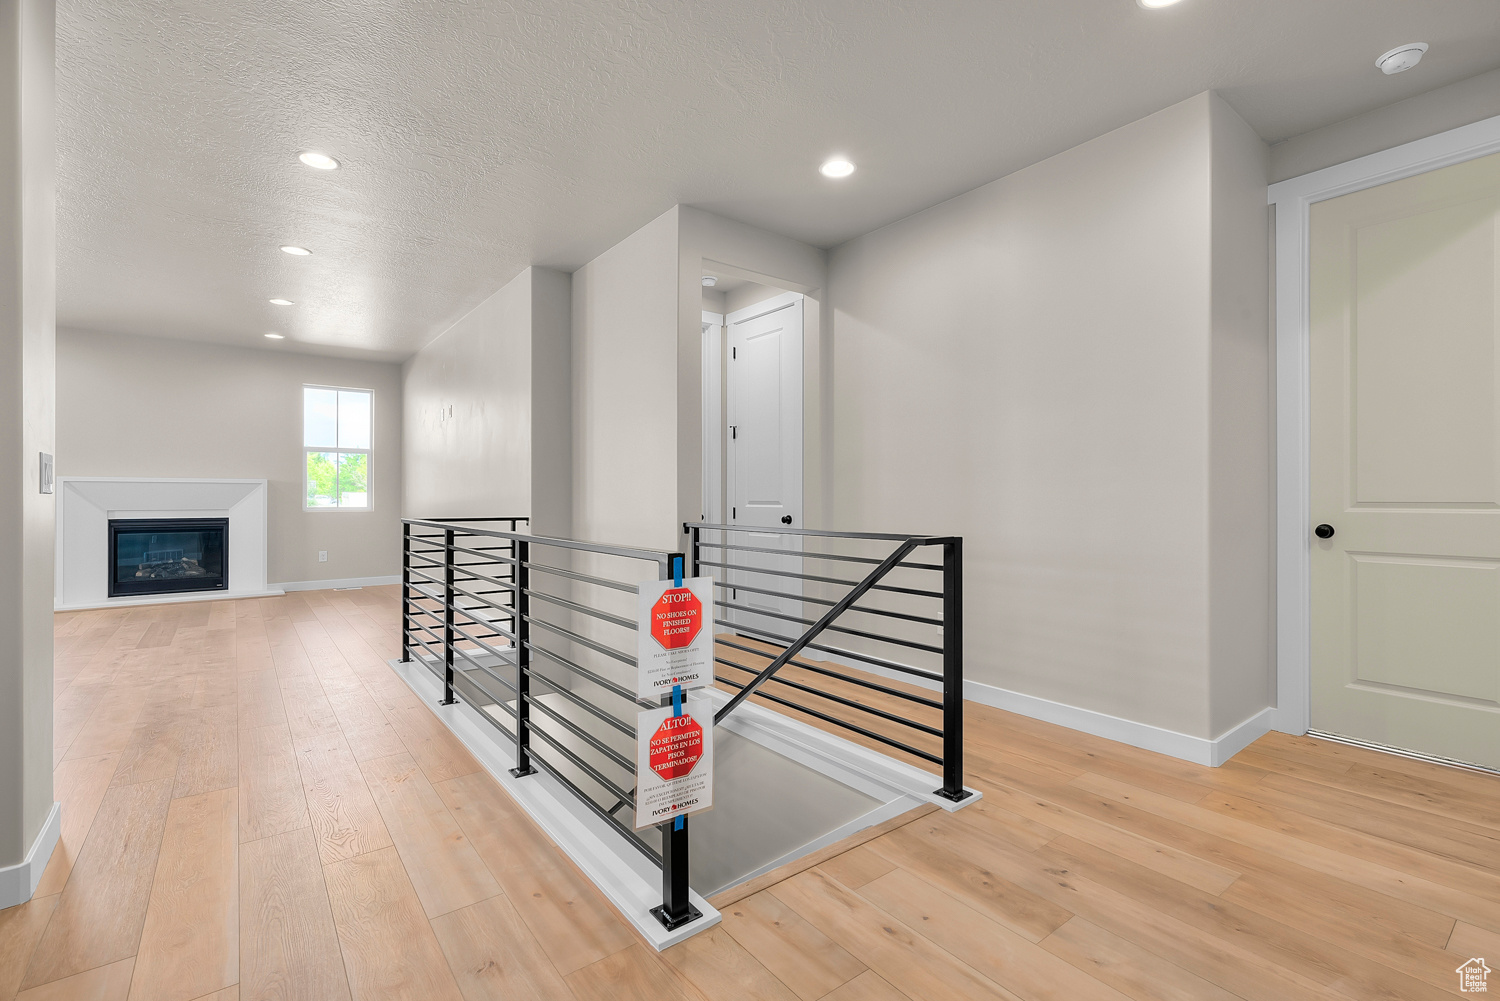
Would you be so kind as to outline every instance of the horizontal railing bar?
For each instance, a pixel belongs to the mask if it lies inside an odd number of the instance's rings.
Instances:
[[[637,624],[633,621],[556,596],[543,592],[525,588],[525,594],[574,611],[583,613],[619,626],[633,630],[637,630]],[[528,621],[533,620],[528,615]]]
[[[495,656],[503,662],[506,661],[506,654],[499,650],[471,636],[456,623],[452,626],[454,632]],[[514,648],[516,640],[514,636],[492,623],[487,623],[493,628],[497,629],[504,637],[511,640]],[[421,628],[426,629],[424,624],[413,622]],[[460,650],[456,643],[453,649]],[[446,620],[444,620],[445,628],[447,625]]]
[[[838,632],[858,637],[938,654],[943,652],[941,647],[893,637],[887,637],[865,631],[837,625],[831,623],[824,627],[824,631]],[[774,618],[807,626],[813,626],[816,621],[784,613],[718,600],[716,606]]]
[[[554,719],[566,729],[612,760],[620,767],[633,773],[637,764],[558,713],[535,696],[527,695],[528,704]]]
[[[528,753],[531,760],[542,767],[556,780],[569,790],[590,809],[624,836],[628,842],[660,868],[663,864],[662,855],[649,846],[637,833],[596,803],[580,789],[534,748],[529,748]]]
[[[476,606],[461,606],[455,602],[452,606],[455,611],[471,612],[481,608],[493,610],[504,613],[496,618],[513,619],[516,613],[514,606],[501,604],[459,586],[455,583],[451,588],[455,592],[474,599],[480,603]],[[415,568],[408,568],[408,572],[437,587],[443,588],[445,593],[441,595],[433,594],[423,588],[421,584],[414,583],[408,584],[410,588],[429,600],[438,601],[444,608],[449,606],[445,596],[449,586],[445,580],[435,577]]]
[[[731,532],[743,532],[780,535],[795,535],[819,537],[901,542],[914,541],[918,546],[937,545],[949,541],[948,537],[879,533],[843,532],[814,529],[796,529],[788,527],[750,527],[742,525],[732,525],[705,523],[684,523],[685,531],[693,528]]]
[[[517,558],[498,558],[491,561],[492,564],[506,565],[512,569],[523,567],[529,570],[556,575],[583,582],[607,587],[631,593],[638,593],[638,586],[608,580],[532,561],[523,561]],[[504,584],[513,587],[514,578]]]
[[[736,583],[727,583],[721,579],[715,579],[715,587],[726,590],[743,590],[758,594],[798,601],[805,601],[827,606],[836,605],[836,601],[823,598],[778,591]],[[855,605],[850,607],[847,611],[878,615],[941,627],[943,623],[940,619],[887,610]]]
[[[807,643],[805,647],[859,660],[888,669],[934,681],[942,681],[942,675],[907,665],[844,649],[821,644]],[[784,636],[754,627],[715,618],[715,623],[736,630],[754,633],[789,645],[795,642],[797,638]]]
[[[655,563],[659,566],[664,566],[669,556],[667,552],[630,547],[612,546],[527,533],[505,532],[485,529],[467,530],[458,524],[450,524],[418,519],[403,519],[403,524],[463,532],[469,535],[507,539],[556,548],[603,554]]]
[[[465,683],[472,686],[490,700],[490,703],[501,707],[514,718],[516,711],[510,704],[512,696],[508,696],[503,693],[492,692],[472,676],[470,671],[455,671],[455,685]],[[491,672],[485,672],[491,679],[497,681],[514,693],[514,688]]]
[[[497,578],[486,575],[471,572],[469,576],[473,579],[482,580],[488,583],[497,585],[506,593],[513,593],[516,588],[515,581],[502,578]],[[510,608],[514,606],[502,606]],[[433,579],[429,577],[426,579]]]
[[[499,631],[514,644],[515,636],[498,625],[494,619],[479,619],[471,614],[475,609],[462,607],[456,603],[450,604],[444,597],[428,594],[418,585],[413,584],[412,587],[432,600],[439,601],[444,609],[452,608],[455,613],[462,612],[475,625],[483,624]],[[507,613],[499,618],[514,619],[515,609],[498,605],[479,597],[482,607],[498,610]],[[444,582],[438,581],[418,571],[408,571],[420,574],[423,578],[440,586],[446,586]],[[471,597],[478,597],[463,589],[454,585],[453,590]]]
[[[535,653],[539,653],[563,667],[585,677],[631,703],[637,703],[636,694],[623,686],[589,669],[577,664],[565,657],[537,644],[529,639],[526,645],[528,649]]]
[[[936,737],[944,735],[942,730],[867,705],[784,678],[779,673],[768,678],[768,682],[775,682],[887,720],[900,725],[907,726]],[[753,675],[758,673],[756,669],[722,658],[715,657],[716,662]]]
[[[532,733],[543,738],[565,756],[568,760],[581,769],[618,799],[624,799],[633,806],[634,798],[616,783],[605,776],[596,768],[563,744],[555,735],[550,734],[544,726],[537,726],[534,722],[531,728]],[[536,708],[534,700],[531,705]],[[631,766],[630,771],[635,771]]]
[[[627,584],[546,565],[527,562],[524,566],[533,571],[547,573],[586,583],[602,586],[630,593],[638,593],[638,586]]]
[[[879,565],[885,561],[880,559],[848,555],[786,550],[700,541],[698,546],[714,548],[725,551],[753,552],[809,559],[818,559],[874,565]],[[903,561],[894,565],[901,568],[942,571],[943,567],[939,564],[912,563]]]
[[[446,523],[465,523],[503,521],[508,521],[513,523],[526,522],[530,521],[529,516],[486,516],[482,517],[478,517],[455,519],[437,519]]]
[[[541,626],[556,634],[564,636],[588,648],[617,660],[633,667],[637,664],[636,659],[551,622],[527,615],[527,621],[535,626]]]
[[[621,733],[634,739],[636,735],[636,729],[633,724],[628,724],[603,710],[576,693],[563,687],[545,674],[533,669],[531,673],[533,678],[541,680],[555,694],[559,695],[593,715]],[[635,767],[633,763],[629,763],[628,767]]]
[[[455,655],[463,658],[476,668],[481,670],[485,667],[467,651],[455,644],[451,647]],[[442,638],[435,632],[426,626],[419,623],[412,623],[418,628],[428,633],[441,648],[445,649]],[[436,660],[441,663],[445,661],[444,657],[435,653]],[[479,643],[479,647],[490,650],[485,644]],[[430,649],[423,641],[423,649]]]
[[[939,710],[944,709],[941,701],[927,698],[876,683],[846,675],[809,662],[793,658],[788,663],[792,666],[884,693]],[[771,653],[716,637],[716,644],[749,653],[767,660],[774,660],[780,651]]]
[[[940,766],[943,762],[940,757],[905,744],[859,726],[767,693],[762,689],[758,689],[751,693],[751,697],[760,697],[814,717],[904,751]],[[741,690],[746,687],[729,679],[716,676],[716,680]]]
[[[703,560],[698,560],[699,566],[710,566],[749,573],[754,573],[770,576],[786,577],[852,587],[857,585],[861,582],[781,570],[774,570]],[[892,585],[875,584],[870,589],[875,590],[941,599],[943,596],[942,592],[908,588]]]

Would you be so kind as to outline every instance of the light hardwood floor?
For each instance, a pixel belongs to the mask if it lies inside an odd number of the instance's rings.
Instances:
[[[457,999],[888,1001],[963,998],[1201,1001],[1434,998],[1459,994],[1456,967],[1472,956],[1500,956],[1500,780],[1310,739],[1271,734],[1215,771],[971,704],[968,723],[969,778],[987,797],[959,814],[930,813],[767,888],[723,904],[724,924],[660,955],[650,951],[384,663],[400,646],[395,588],[59,614],[57,629],[56,791],[63,806],[63,838],[32,902],[0,912],[0,1000]]]

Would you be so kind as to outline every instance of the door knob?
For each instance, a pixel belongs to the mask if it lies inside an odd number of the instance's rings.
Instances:
[[[783,515],[780,520],[782,524],[787,525],[791,525],[793,520],[792,515]]]
[[[1314,530],[1314,534],[1321,539],[1329,539],[1335,535],[1335,529],[1330,525],[1325,523],[1317,526]]]

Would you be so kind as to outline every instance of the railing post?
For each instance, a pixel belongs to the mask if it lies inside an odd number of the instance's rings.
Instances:
[[[513,603],[516,612],[512,623],[516,647],[516,766],[509,771],[514,777],[521,777],[534,774],[536,770],[530,760],[530,673],[531,654],[529,643],[529,599],[527,593],[529,585],[529,543],[513,541],[512,552],[515,557]]]
[[[701,912],[691,904],[689,893],[689,851],[688,818],[683,816],[658,826],[662,837],[662,874],[663,904],[650,911],[669,931],[701,916]],[[681,553],[670,553],[662,567],[662,579],[674,578],[674,570],[678,570],[686,576],[685,556]],[[670,695],[662,697],[662,705],[670,705],[672,700]]]
[[[445,672],[443,705],[453,705],[456,701],[454,693],[454,655],[455,593],[454,589],[456,555],[454,551],[455,535],[453,529],[445,530],[445,601],[444,632]]]
[[[963,602],[962,538],[952,538],[943,543],[943,787],[935,792],[949,800],[958,802],[972,795],[963,788]]]
[[[402,663],[411,661],[411,593],[410,580],[411,528],[410,524],[403,522],[402,561]]]

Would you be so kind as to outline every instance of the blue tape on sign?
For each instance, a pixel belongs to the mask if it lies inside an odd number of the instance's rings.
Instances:
[[[678,557],[673,560],[673,571],[674,587],[681,588],[683,577],[682,558]]]
[[[674,684],[672,693],[673,711],[674,718],[682,716],[682,687],[678,684]],[[680,815],[675,818],[674,825],[674,830],[682,830],[684,825],[684,817]],[[680,561],[678,561],[679,581],[680,586]]]

